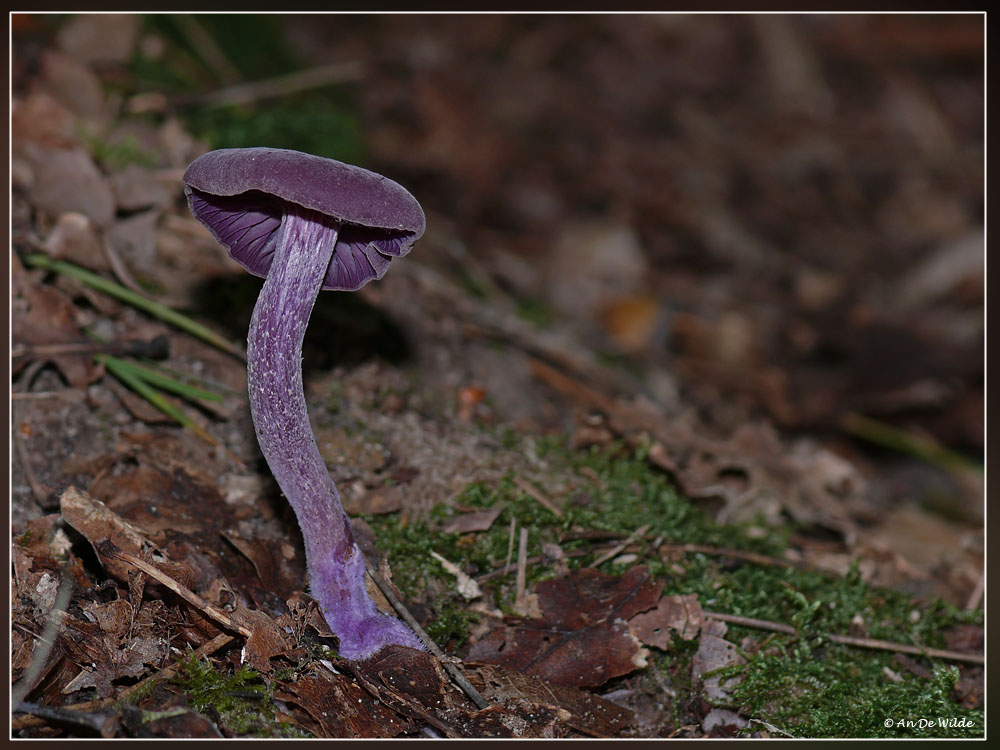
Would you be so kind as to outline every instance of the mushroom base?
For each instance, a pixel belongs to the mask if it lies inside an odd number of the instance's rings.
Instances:
[[[394,617],[379,612],[367,592],[365,581],[365,562],[357,547],[344,565],[314,564],[311,570],[310,592],[319,603],[325,619],[339,639],[338,651],[345,659],[362,660],[371,656],[384,646],[392,644],[408,646],[423,650],[423,646],[415,634],[402,622]]]

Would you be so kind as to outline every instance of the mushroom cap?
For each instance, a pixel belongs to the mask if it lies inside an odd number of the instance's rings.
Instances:
[[[286,201],[322,213],[341,223],[333,257],[322,289],[354,290],[385,274],[392,258],[407,254],[425,230],[425,216],[417,200],[398,183],[363,168],[293,150],[266,148],[212,150],[194,160],[184,174],[185,192],[191,212],[248,272],[265,278],[272,262]]]

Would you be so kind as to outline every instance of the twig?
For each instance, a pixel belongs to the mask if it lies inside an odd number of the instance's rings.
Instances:
[[[35,681],[39,678],[51,651],[55,644],[55,640],[62,626],[62,615],[65,611],[72,593],[72,576],[66,571],[61,571],[61,578],[54,601],[53,606],[47,618],[46,624],[33,652],[31,661],[20,682],[13,687],[11,696],[12,704],[16,705],[21,703],[34,686]]]
[[[87,399],[86,393],[80,390],[72,387],[68,387],[61,390],[55,391],[35,391],[31,392],[15,391],[11,393],[10,397],[12,401],[36,401],[52,399],[60,399],[79,403]],[[36,362],[32,365],[43,363]]]
[[[515,485],[557,516],[561,518],[563,515],[562,511],[552,500],[526,480],[519,476],[515,476],[514,481]]]
[[[145,357],[153,359],[166,359],[169,355],[169,339],[161,334],[150,340],[130,340],[126,342],[79,342],[35,345],[13,344],[10,351],[12,359],[27,357],[35,358],[61,356],[71,354],[86,355],[100,353]]]
[[[824,637],[838,644],[903,653],[934,658],[980,664],[984,663],[984,655],[974,654],[896,643],[883,640],[823,633]],[[747,627],[798,636],[798,631],[790,625],[736,615],[712,612],[703,610],[703,616],[710,618]]]
[[[550,329],[540,330],[517,316],[514,311],[473,299],[442,274],[416,260],[400,267],[401,272],[410,276],[421,288],[429,300],[447,308],[451,314],[463,321],[463,330],[469,334],[508,342],[530,355],[531,365],[540,359],[572,372],[603,388],[614,391],[634,392],[638,386],[635,379],[622,371],[610,369],[603,365],[592,352],[567,333],[563,334]]]
[[[36,360],[29,363],[20,374],[18,383],[21,388],[21,393],[29,393],[33,382],[38,373],[49,363],[44,360]]]
[[[173,591],[201,611],[228,629],[248,638],[252,635],[252,629],[235,621],[226,613],[159,570],[154,566],[134,556],[119,550],[112,554],[115,558],[134,566],[147,575]]]
[[[240,72],[224,53],[212,37],[195,18],[188,14],[179,14],[174,17],[174,21],[202,59],[225,84],[232,84],[241,79]]]
[[[515,601],[518,605],[524,597],[526,588],[527,550],[528,530],[522,526],[520,533],[516,581],[516,594]]]
[[[198,106],[212,105],[219,106],[253,103],[262,99],[284,96],[328,85],[358,80],[364,76],[363,66],[357,61],[346,61],[303,70],[289,74],[252,82],[231,86],[192,98],[180,103]]]
[[[113,714],[109,715],[70,710],[60,707],[45,706],[32,703],[21,702],[12,704],[13,712],[22,712],[29,715],[25,717],[12,717],[12,732],[31,726],[39,726],[51,722],[55,722],[79,728],[85,728],[97,732],[103,738],[112,738],[115,733],[116,718]],[[20,718],[36,720],[33,722],[18,722]]]
[[[176,661],[137,683],[124,689],[118,696],[88,701],[61,707],[65,711],[88,711],[93,710],[124,701],[143,690],[146,686],[156,681],[167,680],[174,676],[179,668],[181,661]],[[192,652],[183,659],[193,657],[199,659],[214,653],[231,642],[233,638],[229,634],[221,633]],[[45,725],[45,717],[36,715],[30,716],[17,717],[12,720],[11,731],[17,731],[21,729]]]
[[[636,530],[624,540],[601,556],[587,567],[595,568],[617,555],[638,539],[643,537],[649,530],[651,524],[646,524]]]
[[[507,574],[510,570],[509,563],[503,567],[498,568],[479,576],[475,579],[479,584]],[[593,549],[578,549],[574,550],[564,551],[564,556],[573,558],[586,556],[592,553]],[[526,562],[526,566],[539,564],[545,560],[545,555],[541,555],[527,558]]]
[[[103,243],[103,251],[112,271],[119,282],[125,287],[137,294],[143,297],[149,298],[149,295],[143,290],[120,257],[117,251],[113,246],[111,242],[105,239]]]
[[[970,610],[977,609],[981,603],[984,591],[984,573],[981,572],[975,585],[967,600],[965,607],[966,610]]]
[[[452,658],[447,657],[427,634],[388,584],[366,559],[366,570],[369,576],[390,603],[399,616],[411,627],[426,647],[438,660],[459,687],[473,702],[480,709],[487,708],[490,704],[468,680]]]
[[[757,564],[778,567],[793,567],[797,569],[835,574],[842,576],[842,572],[830,567],[821,566],[802,560],[794,560],[775,557],[749,551],[695,544],[676,544],[668,542],[659,546],[659,550],[676,551],[726,557],[743,560]]]
[[[703,610],[703,616],[725,622],[752,628],[794,635],[798,634],[797,630],[790,625],[743,616],[712,612]]]
[[[502,570],[502,574],[507,574],[510,570],[511,561],[513,554],[515,539],[516,521],[515,517],[512,516],[510,523],[508,546],[508,550],[505,564]]]

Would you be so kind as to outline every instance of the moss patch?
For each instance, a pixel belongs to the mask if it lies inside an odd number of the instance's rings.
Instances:
[[[791,624],[802,634],[797,637],[730,625],[728,639],[749,649],[747,664],[729,671],[743,680],[731,690],[731,705],[743,707],[744,713],[799,737],[962,737],[983,735],[983,710],[963,708],[954,697],[957,668],[944,662],[921,660],[931,670],[931,677],[912,676],[893,662],[893,654],[830,643],[823,633],[846,633],[859,616],[869,637],[920,646],[943,647],[946,629],[959,624],[982,624],[983,610],[966,612],[939,601],[920,600],[904,593],[868,586],[856,569],[841,577],[693,553],[675,561],[660,559],[659,542],[681,542],[744,550],[782,557],[791,528],[764,528],[761,524],[719,525],[701,508],[682,497],[665,476],[620,448],[572,452],[551,441],[536,447],[551,471],[552,485],[568,487],[557,500],[565,512],[561,519],[517,487],[512,474],[494,486],[471,484],[450,504],[436,506],[427,520],[403,525],[392,516],[367,518],[405,596],[431,609],[433,628],[454,649],[464,642],[460,601],[453,592],[454,583],[429,553],[436,551],[475,577],[503,567],[508,553],[510,520],[528,530],[528,557],[538,556],[545,541],[560,544],[571,568],[592,563],[600,552],[583,533],[598,531],[624,536],[647,524],[651,527],[636,557],[619,566],[612,560],[600,566],[612,574],[643,563],[665,584],[664,594],[698,594],[704,609]],[[488,532],[449,535],[439,529],[456,512],[455,507],[504,508]],[[508,612],[513,599],[514,572],[484,583],[486,603]],[[656,653],[649,668],[670,674],[673,685],[683,681],[677,663],[682,660],[683,648],[671,654]],[[528,570],[529,586],[554,574],[544,565],[531,565]],[[671,711],[679,717],[690,698],[689,689],[679,690]]]
[[[256,672],[246,667],[242,667],[234,673],[228,675],[220,673],[209,662],[199,660],[193,656],[183,663],[181,673],[171,681],[184,690],[191,708],[221,724],[232,736],[249,737],[309,737],[301,729],[278,721],[270,689],[264,683]]]

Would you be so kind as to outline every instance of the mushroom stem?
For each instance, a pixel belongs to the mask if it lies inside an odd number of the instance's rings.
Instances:
[[[396,618],[379,613],[365,586],[365,561],[355,541],[335,485],[321,457],[309,421],[302,380],[302,344],[309,318],[333,255],[341,223],[325,215],[294,205],[287,205],[272,263],[254,310],[248,334],[248,387],[251,412],[261,450],[276,480],[294,510],[303,535],[311,591],[340,642],[340,655],[352,660],[364,659],[389,643],[422,648],[417,636]]]

